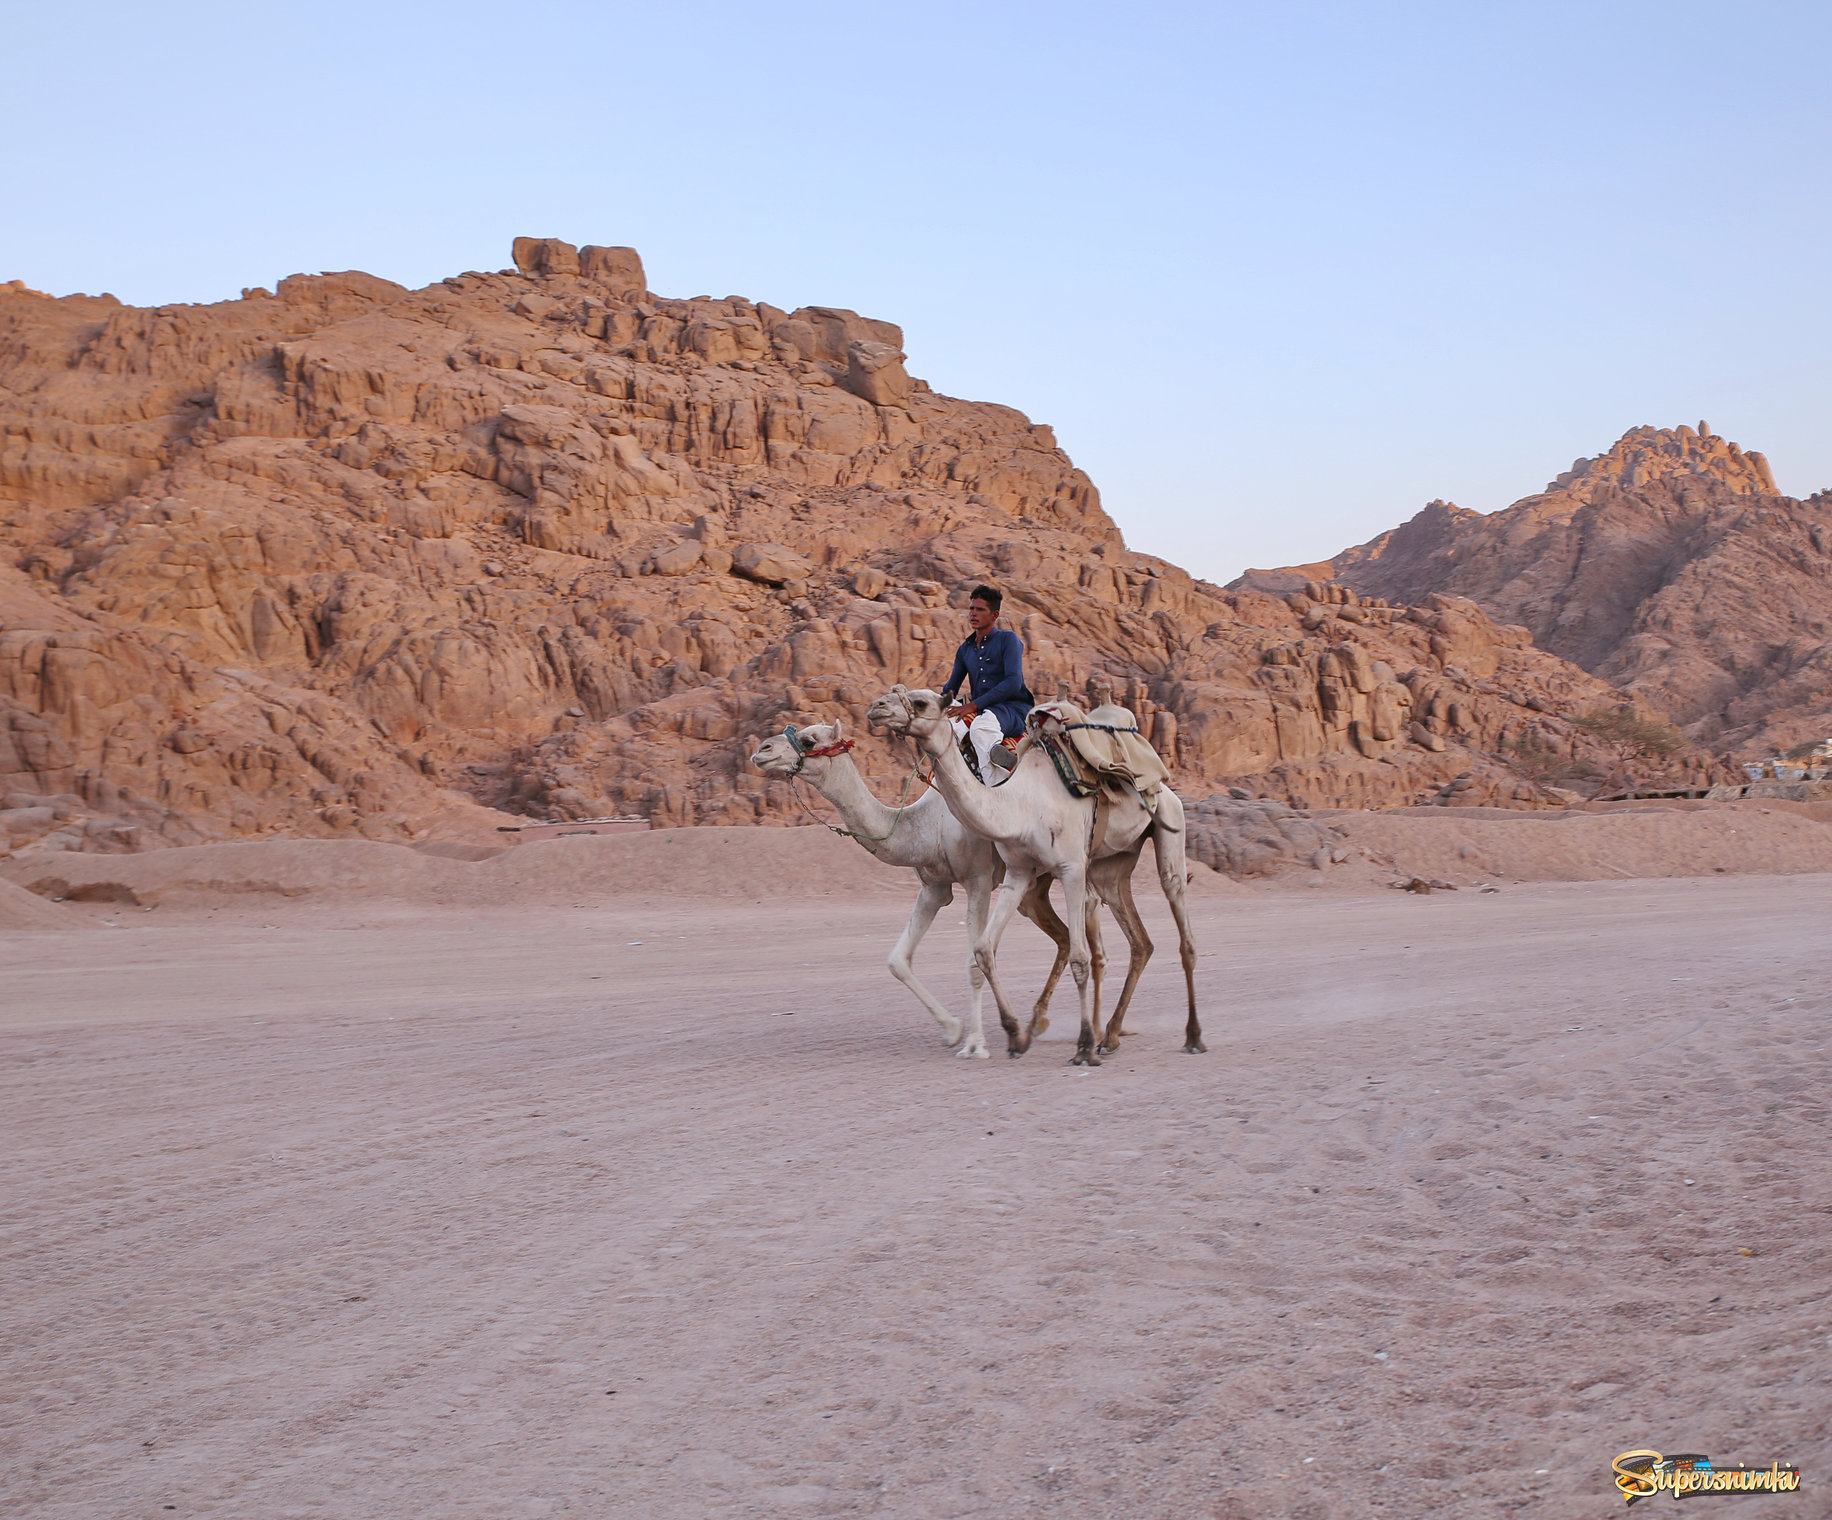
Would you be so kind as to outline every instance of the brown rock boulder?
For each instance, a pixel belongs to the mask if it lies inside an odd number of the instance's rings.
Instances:
[[[806,557],[779,544],[767,543],[746,543],[738,546],[732,556],[732,570],[748,579],[768,585],[780,586],[788,582],[804,579],[813,568]]]
[[[687,574],[701,564],[704,551],[703,547],[697,540],[685,540],[657,551],[648,562],[652,574],[667,576],[677,576]]]
[[[516,268],[524,273],[542,276],[579,274],[581,270],[579,251],[575,246],[558,239],[519,237],[514,240],[512,254]]]
[[[904,367],[905,357],[901,351],[886,343],[858,340],[849,345],[846,384],[850,391],[875,405],[906,407],[913,387]]]
[[[579,273],[582,277],[620,295],[635,296],[647,290],[646,276],[640,256],[634,248],[585,245],[578,252]]]

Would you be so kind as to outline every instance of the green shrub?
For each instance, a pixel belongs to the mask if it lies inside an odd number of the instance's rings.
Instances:
[[[1686,748],[1686,739],[1677,729],[1663,719],[1644,714],[1627,704],[1572,717],[1568,720],[1577,728],[1614,750],[1624,759],[1640,759],[1652,762],[1665,762]]]

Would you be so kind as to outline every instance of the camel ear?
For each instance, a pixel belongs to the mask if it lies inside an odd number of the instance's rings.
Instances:
[[[843,736],[843,727],[842,720],[837,717],[833,720],[832,729],[832,740],[829,742],[839,742]]]
[[[903,683],[897,683],[892,687],[892,692],[900,695],[906,693],[908,689]]]

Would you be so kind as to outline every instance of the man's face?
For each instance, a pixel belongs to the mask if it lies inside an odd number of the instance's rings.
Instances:
[[[969,615],[971,627],[975,634],[984,634],[992,628],[998,615],[990,605],[983,600],[976,598],[970,602]]]

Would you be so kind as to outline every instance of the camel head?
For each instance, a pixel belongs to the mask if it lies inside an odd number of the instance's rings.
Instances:
[[[937,692],[923,688],[911,689],[899,683],[888,692],[875,699],[866,713],[868,723],[897,734],[909,734],[925,745],[932,739],[938,744],[944,743],[949,733],[946,717],[946,704]]]
[[[843,741],[842,723],[837,719],[831,724],[818,724],[798,729],[791,725],[783,733],[769,737],[758,743],[750,758],[752,764],[772,778],[787,779],[800,775],[810,775],[810,767],[824,768],[831,757],[814,755],[809,752],[839,744]]]

